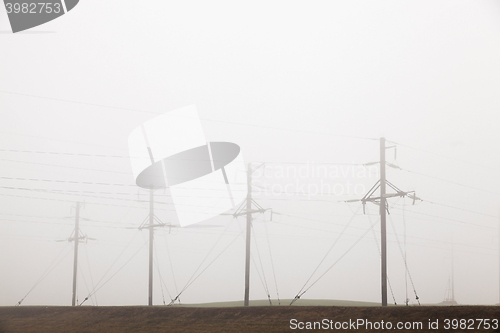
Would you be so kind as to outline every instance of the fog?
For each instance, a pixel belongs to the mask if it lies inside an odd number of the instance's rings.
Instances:
[[[440,303],[444,299],[454,262],[455,299],[461,304],[494,304],[499,302],[500,108],[500,5],[494,1],[321,1],[311,2],[283,1],[261,2],[123,1],[117,2],[85,0],[65,16],[25,32],[12,34],[4,7],[0,11],[0,305],[43,305],[71,305],[73,244],[67,241],[74,228],[76,202],[82,202],[80,228],[90,239],[79,246],[78,302],[93,294],[84,305],[147,305],[148,277],[148,230],[137,229],[149,214],[149,191],[136,187],[129,156],[128,137],[132,130],[157,115],[195,104],[207,141],[225,141],[239,144],[244,161],[254,166],[252,196],[267,212],[254,215],[250,288],[250,299],[267,299],[267,288],[273,301],[294,298],[325,257],[306,287],[333,265],[301,298],[380,302],[379,207],[367,202],[364,215],[360,202],[344,202],[362,198],[379,178],[378,164],[379,158],[379,137],[387,139],[387,161],[401,169],[387,166],[387,179],[403,191],[414,191],[420,200],[388,198],[388,275],[395,302],[416,304],[414,288],[422,304]],[[233,218],[231,211],[203,222],[204,228],[157,227],[155,237],[154,304],[169,303],[180,291],[182,304],[242,300],[244,295],[245,217]],[[166,190],[156,190],[156,216],[165,223],[176,225],[176,208]],[[407,278],[401,253],[406,253],[409,274]]]

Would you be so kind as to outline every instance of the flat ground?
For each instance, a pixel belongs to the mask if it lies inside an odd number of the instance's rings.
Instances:
[[[399,322],[422,322],[422,328],[402,330],[404,332],[500,332],[500,329],[492,329],[478,328],[478,320],[471,327],[472,319],[496,319],[500,319],[500,306],[413,306],[383,307],[309,306],[252,306],[247,308],[239,307],[170,307],[160,306],[148,307],[144,306],[98,307],[89,306],[73,307],[19,306],[21,307],[0,307],[0,332],[38,332],[62,333],[73,332],[97,332],[101,333],[128,332],[140,333],[145,332],[296,332],[302,330],[289,328],[291,319],[304,322],[322,321],[347,322],[362,319],[370,321],[375,325],[383,320],[385,325],[390,321],[394,326]],[[469,328],[445,329],[445,319],[467,319]],[[378,329],[371,329],[361,325],[356,332],[385,332],[396,330]],[[429,319],[432,323],[438,320],[439,329],[429,329]],[[337,331],[354,331],[356,330],[341,329]],[[303,330],[310,332],[316,330]]]

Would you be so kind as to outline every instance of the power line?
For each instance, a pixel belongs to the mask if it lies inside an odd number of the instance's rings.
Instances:
[[[31,188],[13,187],[0,187],[0,188],[5,189],[12,190],[29,191],[41,193],[48,193],[58,195],[73,196],[93,198],[103,199],[110,200],[114,200],[132,202],[146,202],[148,201],[129,199],[98,196],[86,194],[72,193],[67,191],[63,192],[55,190],[35,189]],[[168,203],[158,202],[158,204],[169,205],[175,205],[172,203]],[[49,200],[51,199],[43,198],[27,197],[25,198],[38,199],[45,199]],[[96,204],[102,204],[100,203],[93,203]]]
[[[181,291],[178,294],[171,302],[169,305],[172,305],[189,286],[193,283],[212,265],[230,246],[239,238],[242,233],[238,233],[234,239],[210,262],[203,270],[196,275],[196,274],[200,269],[217,244],[218,244],[221,238],[227,230],[227,228],[220,236],[215,243],[203,260],[195,271]]]
[[[47,189],[32,188],[18,187],[4,186],[0,186],[0,189],[19,190],[23,190],[39,192],[44,192],[54,194],[79,195],[77,194],[79,193],[92,194],[97,194],[120,195],[125,195],[130,196],[135,195],[134,193],[118,192],[99,192],[95,191],[69,190]],[[108,197],[98,197],[100,198],[106,198]],[[91,197],[96,197],[98,196],[88,196]],[[116,199],[114,198],[108,198],[110,199]],[[131,200],[126,200],[129,201]]]
[[[21,305],[21,304],[28,295],[46,278],[61,262],[71,251],[66,252],[65,256],[61,256],[64,251],[69,247],[67,245],[66,247],[62,247],[61,250],[47,268],[42,274],[32,287],[27,293],[16,305],[17,306]]]
[[[137,186],[134,184],[115,183],[93,182],[78,181],[66,180],[43,179],[37,178],[28,178],[14,177],[10,177],[0,176],[0,179],[11,180],[31,181],[42,182],[64,183],[75,184],[93,185],[110,186],[135,187],[134,188]]]
[[[405,271],[409,278],[415,295],[415,299],[416,299],[419,305],[420,305],[419,297],[417,294],[412,277],[409,270],[406,255],[407,254],[403,252],[400,241],[393,222],[391,217],[389,214],[389,219],[393,229],[397,242],[399,250],[404,262],[405,267]]]
[[[58,191],[56,192],[51,192],[51,190],[37,189],[28,188],[12,187],[0,187],[0,188],[7,189],[17,190],[30,191],[59,195],[63,194],[63,195],[83,197],[96,198],[100,199],[113,200],[132,202],[140,202],[145,203],[149,201],[144,200],[140,200],[119,198],[107,197],[91,195],[86,194],[70,193],[66,192],[62,193]],[[157,202],[155,203],[161,205],[178,206],[182,206],[202,208],[206,208],[207,206],[188,204],[176,204],[169,202]],[[68,202],[68,200],[60,200],[49,198],[44,198],[24,196],[19,196],[3,194],[0,194],[0,196],[25,197],[23,198],[46,200],[50,200]],[[104,205],[124,207],[130,207],[128,206],[118,205],[98,203],[86,202],[88,204]],[[182,210],[176,209],[160,209],[166,211],[174,211],[178,212]]]
[[[111,158],[123,158],[127,159],[136,158],[144,158],[142,157],[136,157],[128,155],[120,155],[98,154],[82,153],[50,151],[34,150],[10,149],[4,148],[0,148],[0,152],[24,153],[28,153],[48,155],[56,155],[73,156],[88,157]],[[330,165],[353,166],[366,166],[362,163],[346,162],[324,162],[308,161],[304,162],[288,161],[255,161],[252,163],[274,164],[297,165]],[[176,158],[176,160],[192,160],[199,161],[199,159],[182,159]]]
[[[259,271],[259,267],[255,261],[253,256],[252,254],[252,259],[256,270],[258,273],[260,279],[261,277],[261,281],[263,284],[263,286],[268,298],[270,305],[272,305],[271,297],[270,294],[264,269],[257,240],[256,239],[255,232],[254,228],[252,228],[253,240],[254,243],[257,251],[257,257],[259,261],[260,265],[260,268],[262,272],[262,278]]]
[[[36,215],[16,214],[4,213],[0,212],[0,215],[5,215],[10,216],[21,217],[38,218],[47,219],[54,220],[52,219],[65,220],[74,219],[74,217],[70,216],[65,217],[49,216]],[[82,217],[81,220],[84,224],[86,222],[99,223],[107,223],[111,225],[116,224],[120,221],[126,216],[124,214],[124,216],[116,221],[107,221],[91,219]]]
[[[53,179],[35,178],[30,178],[12,177],[0,176],[0,179],[11,180],[28,181],[41,182],[56,183],[69,184],[88,185],[111,186],[129,187],[137,189],[137,185],[133,184],[117,183],[93,182],[78,181],[70,180]],[[317,195],[334,196],[338,196],[337,194],[333,193],[318,192],[318,193],[303,192],[271,191],[271,195],[276,195],[283,194],[288,195],[292,194],[297,195],[306,195],[313,196]],[[114,194],[127,194],[134,195],[134,193],[116,192],[104,192],[82,191],[73,191],[76,192],[91,193]],[[345,203],[345,200],[330,201],[318,199],[305,199],[301,201],[323,201],[331,203]],[[265,200],[287,200],[282,198],[262,198]],[[168,197],[172,197],[169,195],[163,195],[159,194],[159,196]],[[224,189],[212,189],[219,191],[227,191]],[[195,189],[204,189],[202,188],[195,188],[189,187]],[[178,186],[176,188],[182,188],[184,187]],[[197,196],[200,197],[207,197],[205,196]],[[211,195],[210,198],[214,198]],[[9,187],[3,187],[6,188],[11,188]],[[65,191],[72,192],[67,190]]]
[[[14,219],[4,219],[0,218],[1,223],[2,222],[21,223],[46,224],[57,225],[72,226],[72,224],[65,223],[61,222],[57,222],[37,221],[30,220]],[[95,224],[90,226],[91,227],[105,228],[114,229],[130,229],[130,227],[126,227],[124,226],[120,227],[116,226],[96,225]]]
[[[7,159],[0,159],[0,161],[3,161],[17,163],[29,164],[47,166],[64,168],[69,169],[85,170],[90,171],[106,172],[116,174],[116,173],[125,174],[130,174],[130,172],[123,172],[112,170],[105,170],[101,169],[87,168],[70,166],[66,166],[53,164],[36,162],[24,161],[15,160]]]
[[[314,228],[286,223],[273,221],[272,223],[283,225],[285,226],[310,230],[318,231],[322,233],[326,233],[339,234],[340,232],[318,228]],[[415,236],[406,236],[410,238],[417,240],[428,241],[436,243],[445,244],[452,244],[451,242],[428,238]],[[471,247],[490,250],[497,250],[492,248],[467,244],[459,244],[455,243],[455,244],[466,247]],[[435,248],[445,250],[448,248],[444,248],[432,246],[427,246],[417,243],[406,243],[408,244],[418,246]],[[350,226],[349,229],[358,229],[362,231],[366,231],[368,229],[362,227]],[[348,233],[344,233],[344,235],[353,237],[357,237],[358,235]],[[331,239],[322,237],[321,239],[331,241]],[[395,235],[394,233],[388,232],[387,235]],[[302,239],[305,237],[303,236],[299,236],[296,238]],[[318,239],[316,236],[314,239]]]
[[[320,267],[326,259],[330,253],[336,245],[340,239],[341,235],[342,236],[356,216],[357,215],[353,214],[346,225],[344,225],[344,227],[337,237],[334,242],[323,257],[312,273],[301,288],[290,305],[292,305],[296,300],[300,298],[302,294],[306,292],[309,288],[304,290],[304,289],[309,282]],[[360,205],[357,210],[359,211],[362,207]],[[313,286],[315,283],[314,281]]]
[[[33,178],[9,177],[1,176],[0,179],[11,180],[29,181],[40,182],[58,183],[67,184],[76,184],[91,185],[108,186],[112,186],[131,187],[138,190],[137,185],[133,184],[117,183],[93,182],[80,181],[68,180],[55,179]],[[219,191],[226,191],[226,189],[212,189]],[[188,187],[191,189],[205,189],[203,188],[198,188]],[[176,188],[186,188],[181,186],[176,186]],[[214,183],[217,181],[213,181]]]
[[[499,167],[493,167],[484,165],[474,162],[459,159],[448,156],[438,153],[419,148],[408,145],[403,144],[393,141],[388,141],[390,142],[397,145],[408,148],[423,152],[429,154],[441,157],[447,159],[463,163],[468,163],[477,166],[497,171],[499,171],[500,169]]]
[[[303,133],[308,134],[315,134],[331,136],[338,137],[358,139],[365,140],[379,140],[375,138],[364,137],[349,135],[345,135],[328,133],[305,130],[285,128],[273,126],[269,126],[253,124],[249,124],[237,122],[223,120],[219,120],[204,118],[199,118],[205,121],[224,123],[235,125],[255,127],[284,131],[290,131]],[[0,93],[10,94],[15,95],[49,100],[90,106],[99,107],[110,109],[123,110],[158,115],[164,114],[163,113],[120,107],[99,104],[65,99],[56,98],[41,96],[10,91],[0,90]]]
[[[479,188],[473,186],[467,185],[453,181],[448,180],[433,176],[422,173],[401,168],[401,170],[411,173],[417,174],[423,176],[434,179],[449,183],[468,188],[476,190],[493,194],[500,195],[500,193],[498,192],[493,191]]]
[[[78,101],[65,99],[42,96],[30,94],[15,92],[10,91],[0,90],[0,93],[15,95],[34,98],[63,102],[84,105],[98,107],[106,108],[110,109],[123,110],[137,112],[153,114],[160,114],[160,113],[135,109],[107,105]]]
[[[445,204],[435,202],[428,200],[426,200],[422,202],[424,202],[445,207],[452,208],[454,209],[472,213],[488,217],[491,217],[496,219],[499,217],[497,216],[480,212],[474,211],[467,209],[459,207],[457,207]]]
[[[57,155],[74,156],[89,157],[112,158],[125,158],[129,159],[134,157],[127,156],[123,155],[117,155],[95,154],[82,153],[64,152],[47,151],[33,150],[10,149],[1,148],[0,147],[0,152],[26,153],[42,154],[47,155]]]
[[[497,230],[499,228],[489,227],[473,223],[444,217],[425,213],[418,212],[411,210],[406,209],[405,212],[409,212],[420,215],[432,217],[441,219],[453,222],[457,222],[463,224],[471,225],[477,227],[479,227],[487,229]],[[398,209],[400,209],[397,207],[392,207]]]
[[[281,301],[279,295],[278,287],[277,282],[275,269],[274,262],[272,254],[267,225],[267,223],[264,223],[265,229],[265,233],[267,241],[268,249],[270,257],[272,270],[273,274],[275,287],[278,301],[278,305],[281,305]]]
[[[376,236],[375,230],[372,227],[371,231],[379,254],[380,259],[382,256],[382,254],[380,246]],[[387,277],[387,281],[389,289],[395,305],[397,305],[397,303],[392,286],[390,282],[389,275]],[[371,220],[371,215],[368,211],[368,214],[366,214],[368,217],[368,221],[370,226],[373,224]],[[368,207],[365,209],[368,210]]]
[[[91,293],[89,293],[87,297],[79,304],[79,306],[83,305],[83,303],[87,301],[89,297],[93,296],[95,293],[103,287],[129,263],[145,246],[146,244],[144,243],[121,267],[101,285],[97,288],[94,288]],[[99,284],[99,283],[100,282],[96,283]]]
[[[46,200],[60,202],[74,203],[74,201],[72,200],[57,199],[51,198],[44,198],[28,196],[24,196],[8,194],[0,194],[0,196],[13,197],[27,199]],[[120,205],[116,204],[89,202],[86,201],[85,204],[89,204],[96,205],[106,206],[123,207],[130,208],[130,206]],[[147,208],[145,207],[133,207],[136,208]]]
[[[301,296],[305,293],[311,288],[322,278],[339,262],[369,233],[373,228],[376,224],[377,223],[375,223],[361,235],[343,254],[330,266],[313,282],[304,290],[305,284],[300,290],[290,304],[291,305],[297,300],[301,298]]]
[[[67,193],[72,191],[65,191],[52,190],[16,187],[0,187],[6,189],[22,190],[40,192],[46,192],[54,194],[62,194],[82,196],[94,198],[135,202],[147,202],[145,201],[131,199],[115,198],[69,193]],[[133,186],[135,185],[100,183],[85,182],[65,181],[59,180],[37,179],[20,178],[4,177],[0,177],[0,179],[22,180],[33,181],[58,182],[61,183],[67,182],[69,183],[93,185],[108,185],[129,186]],[[469,212],[489,217],[496,218],[496,216],[492,215],[456,207],[453,206],[426,200],[429,203],[451,208]],[[33,199],[50,200],[66,202],[72,202],[72,201],[57,199],[22,196],[9,195],[7,194],[0,194],[0,195],[27,198]],[[484,227],[480,225],[467,222],[433,215],[410,211],[415,213],[449,220],[465,224],[469,224]],[[128,194],[123,192],[114,193],[108,192],[78,191],[73,191],[74,192],[92,193],[115,194]],[[117,205],[98,203],[87,202],[90,204],[113,206],[130,207],[128,206]],[[158,204],[170,204],[168,203],[158,202]],[[320,200],[309,200],[312,201],[322,201]],[[287,216],[293,216],[285,214],[281,214]],[[55,191],[57,193],[52,193],[51,191]],[[127,195],[133,195],[132,193]],[[309,218],[308,220],[314,220]]]
[[[135,196],[137,193],[127,192],[113,192],[97,191],[75,190],[44,189],[38,188],[15,187],[13,186],[0,186],[0,189],[14,190],[18,190],[49,193],[52,194],[68,195],[85,196],[83,197],[100,198],[114,200],[130,201],[139,202],[145,202],[147,201],[136,199],[127,199],[108,197],[89,195],[92,194],[119,195],[131,196]],[[339,203],[344,203],[344,201],[333,201],[322,199],[298,199],[292,196],[291,199],[279,198],[263,198],[263,200],[272,201],[293,201],[316,202]],[[208,196],[192,195],[179,195],[175,197],[182,197],[211,198],[215,198],[224,199],[225,197]],[[166,198],[171,198],[171,195],[163,194],[159,194],[155,196]],[[170,204],[166,203],[158,202],[158,204]]]

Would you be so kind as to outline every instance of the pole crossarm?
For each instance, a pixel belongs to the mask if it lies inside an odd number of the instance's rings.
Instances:
[[[170,226],[160,220],[155,216],[154,215],[154,220],[158,223],[154,224],[150,224],[149,219],[149,215],[137,229],[139,230],[148,229],[149,229],[157,227],[163,227]]]
[[[165,227],[168,225],[164,224],[153,224],[151,225],[147,225],[138,227],[139,230],[148,229],[159,227]]]
[[[80,236],[76,238],[79,242],[80,242],[91,239],[93,238],[90,238],[86,235],[80,233]],[[75,237],[73,236],[71,237],[70,237],[66,239],[68,242],[72,242],[75,241]]]
[[[238,207],[233,214],[230,214],[235,218],[241,216],[246,216],[249,212],[249,214],[258,213],[264,213],[268,210],[271,210],[271,208],[264,208],[259,204],[252,198],[247,197]],[[248,209],[247,204],[248,199],[250,202],[250,209]],[[256,209],[251,209],[252,205],[256,207]],[[256,170],[252,170],[251,172],[252,172]]]
[[[262,208],[260,209],[252,209],[248,211],[245,209],[237,213],[236,212],[233,214],[231,215],[235,218],[241,216],[246,216],[247,213],[253,214],[254,213],[264,213],[269,210],[271,210],[271,208],[267,208],[267,209]]]
[[[387,180],[386,179],[385,183],[396,192],[394,193],[385,193],[381,196],[374,196],[376,191],[380,188],[380,179],[375,184],[367,193],[363,198],[359,200],[363,205],[363,212],[365,215],[365,206],[367,202],[371,202],[375,204],[380,205],[381,198],[385,199],[395,197],[407,197],[413,200],[414,205],[416,200],[421,200],[415,195],[415,191],[403,191],[398,188]],[[386,201],[386,209],[389,214],[387,202]],[[352,201],[354,200],[349,200]]]

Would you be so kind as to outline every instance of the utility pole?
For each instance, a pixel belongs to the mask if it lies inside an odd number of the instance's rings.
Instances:
[[[149,192],[149,214],[138,228],[140,230],[145,229],[149,229],[149,248],[148,271],[148,306],[153,306],[153,267],[154,245],[154,229],[157,227],[164,227],[167,225],[160,221],[155,217],[154,210],[154,189],[150,187]],[[159,223],[154,224],[156,219]]]
[[[380,206],[381,228],[381,282],[382,302],[382,306],[387,306],[387,253],[386,230],[386,172],[385,149],[386,151],[385,142],[385,138],[381,136],[380,141]]]
[[[76,204],[75,229],[74,232],[74,257],[73,278],[72,300],[72,306],[76,306],[76,298],[77,290],[76,292],[77,282],[77,273],[78,261],[78,257],[79,233],[79,216],[80,204],[78,201]]]
[[[385,137],[380,137],[380,179],[375,184],[361,200],[363,207],[363,212],[365,212],[365,206],[366,202],[372,202],[378,204],[380,208],[379,212],[380,216],[381,230],[381,297],[381,306],[387,306],[387,244],[386,219],[388,211],[387,199],[393,197],[408,197],[413,199],[413,204],[417,198],[414,191],[405,192],[399,189],[386,179],[386,165],[398,168],[400,168],[392,164],[386,162],[386,149],[395,148],[395,146],[391,146],[387,147]],[[395,193],[388,194],[386,191],[388,185]],[[376,196],[377,189],[380,189],[380,195]],[[376,164],[374,163],[368,163],[367,165]],[[349,200],[350,202],[359,200]]]
[[[451,278],[451,297],[453,302],[457,302],[455,301],[454,284],[454,242],[453,231],[452,234],[452,252],[451,261],[452,259],[451,265],[451,269],[452,273]]]
[[[245,271],[245,285],[244,302],[244,306],[249,306],[250,270],[250,259],[251,237],[251,232],[252,216],[251,212],[252,192],[252,172],[251,165],[249,162],[248,166],[247,177],[247,189],[246,212],[246,248]]]
[[[154,189],[150,189],[150,202],[149,225],[149,274],[148,297],[148,305],[151,306],[153,305],[153,252],[154,230]]]
[[[75,228],[72,235],[66,239],[62,240],[56,240],[59,242],[67,241],[70,242],[75,241],[74,248],[74,253],[73,276],[72,301],[72,306],[77,306],[77,288],[78,258],[79,242],[85,240],[95,240],[94,238],[90,238],[85,235],[81,234],[80,229],[79,223],[80,219],[80,202],[76,202],[75,221]],[[88,299],[86,298],[84,302]],[[85,218],[82,219],[85,220]]]
[[[246,245],[245,268],[245,283],[244,302],[244,306],[249,306],[250,275],[251,246],[252,214],[255,213],[263,213],[268,210],[260,206],[252,197],[252,174],[258,169],[264,165],[264,163],[253,169],[250,162],[248,163],[247,172],[247,198],[243,202],[236,210],[234,214],[232,214],[235,218],[239,216],[246,216]],[[258,209],[252,209],[252,202],[257,208]]]

